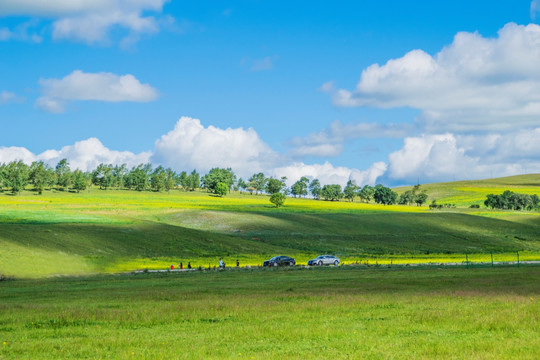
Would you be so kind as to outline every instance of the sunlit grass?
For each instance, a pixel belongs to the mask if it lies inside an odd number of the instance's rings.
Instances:
[[[220,271],[78,278],[59,278],[36,281],[0,281],[0,359],[136,358],[207,359],[329,358],[418,359],[452,358],[491,359],[536,359],[540,343],[538,267],[434,269],[319,268],[303,271],[288,270]]]

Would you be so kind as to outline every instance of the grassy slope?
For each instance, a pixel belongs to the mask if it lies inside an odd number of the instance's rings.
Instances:
[[[367,269],[353,268],[318,268],[307,271],[287,270],[219,271],[176,274],[47,279],[0,282],[0,359],[140,358],[152,359],[203,358],[266,359],[270,358],[405,359],[536,359],[540,345],[539,267],[454,269]]]
[[[538,213],[522,213],[466,209],[456,209],[451,212],[429,211],[425,208],[397,206],[388,207],[371,204],[317,201],[306,199],[287,199],[286,206],[279,209],[272,208],[266,196],[232,194],[221,199],[202,193],[187,193],[174,191],[170,194],[142,193],[122,191],[100,191],[95,189],[80,194],[50,193],[38,196],[30,192],[18,196],[0,195],[0,273],[21,276],[35,276],[59,273],[80,273],[129,270],[139,268],[162,268],[172,263],[192,261],[194,265],[214,264],[222,255],[229,264],[239,258],[242,264],[260,264],[265,257],[281,253],[293,254],[301,262],[318,253],[336,253],[346,260],[361,259],[371,255],[418,255],[433,253],[472,253],[530,251],[536,254],[540,252],[540,217]],[[456,199],[465,205],[490,192],[497,193],[509,188],[514,191],[531,193],[540,188],[539,175],[530,175],[485,181],[424,185],[430,195],[441,196],[439,202],[452,202]]]

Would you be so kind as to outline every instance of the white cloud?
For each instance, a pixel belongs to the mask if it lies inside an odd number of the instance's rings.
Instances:
[[[70,74],[61,79],[42,79],[39,81],[43,95],[36,101],[36,106],[45,111],[55,113],[64,112],[66,103],[70,101],[87,101],[89,100],[111,102],[121,102],[125,101],[136,102],[147,102],[155,100],[158,96],[158,91],[148,84],[142,84],[133,75],[129,74],[120,76],[112,73],[85,73],[79,70],[75,70]]]
[[[108,149],[97,138],[89,138],[89,139],[77,142],[72,145],[63,147],[59,150],[47,150],[37,155],[22,147],[0,147],[0,163],[6,163],[14,161],[21,160],[27,164],[37,161],[43,161],[53,167],[62,159],[66,158],[69,161],[71,170],[78,169],[85,171],[89,171],[95,169],[100,163],[120,165],[126,163],[128,167],[132,167],[142,163],[146,163],[150,161],[151,152],[144,152],[137,154],[127,151],[116,151]]]
[[[16,40],[33,42],[35,43],[39,43],[42,41],[42,37],[38,34],[36,32],[32,32],[31,29],[37,26],[39,22],[34,19],[31,20],[16,26],[14,30],[10,30],[9,28],[0,28],[0,41]]]
[[[413,50],[400,58],[390,60],[382,66],[375,64],[370,66],[362,72],[361,78],[354,91],[338,90],[333,92],[334,103],[339,106],[370,106],[383,108],[409,107],[423,110],[420,120],[424,122],[428,131],[437,132],[441,131],[462,132],[474,130],[497,130],[510,129],[516,126],[537,126],[540,112],[540,26],[533,24],[522,26],[511,23],[499,30],[497,38],[485,38],[477,33],[460,32],[455,37],[453,42],[434,56],[428,54],[421,50]]]
[[[15,93],[6,91],[1,91],[0,94],[0,105],[9,103],[18,102],[23,102],[25,99],[18,96]]]
[[[379,177],[380,177],[386,172],[386,164],[382,162],[374,163],[369,169],[362,171],[345,167],[336,167],[327,161],[323,164],[312,164],[310,165],[299,162],[276,168],[271,171],[272,176],[279,178],[283,176],[287,176],[287,181],[289,186],[303,176],[312,180],[316,178],[320,180],[321,184],[338,184],[344,187],[349,180],[355,181],[357,185],[361,186],[367,184],[374,185]]]
[[[413,130],[414,126],[410,124],[393,124],[365,123],[352,123],[344,124],[339,121],[335,121],[330,124],[329,128],[310,134],[306,138],[296,137],[291,140],[290,145],[293,147],[290,153],[292,157],[317,156],[324,156],[328,157],[337,156],[343,151],[345,143],[349,140],[361,138],[402,138]]]
[[[416,181],[425,182],[447,181],[455,179],[474,179],[540,172],[540,127],[532,131],[519,131],[502,135],[498,134],[456,136],[452,134],[425,135],[405,138],[403,148],[389,155],[389,163],[387,177],[392,180],[411,183]]]
[[[146,16],[146,12],[161,13],[164,5],[169,0],[94,0],[90,1],[82,0],[3,0],[0,4],[0,15],[7,16],[24,16],[50,18],[54,20],[53,25],[53,38],[58,39],[69,39],[91,43],[101,42],[107,40],[108,34],[113,27],[123,28],[129,32],[128,38],[140,34],[156,33],[159,29],[159,21],[153,16]]]
[[[279,155],[260,139],[257,133],[251,128],[245,130],[241,128],[231,129],[233,128],[222,129],[212,126],[204,127],[199,120],[188,117],[181,117],[173,129],[155,142],[155,152],[152,158],[153,163],[159,163],[177,170],[186,170],[195,168],[200,172],[205,172],[214,167],[230,167],[241,176],[248,176],[254,173],[271,168],[279,161]]]

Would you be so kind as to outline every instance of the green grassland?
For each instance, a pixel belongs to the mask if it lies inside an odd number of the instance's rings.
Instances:
[[[413,269],[345,267],[336,268],[205,271],[178,273],[103,276],[7,281],[0,282],[0,359],[182,359],[245,359],[281,358],[294,359],[318,358],[355,359],[537,359],[540,342],[540,267],[523,267]]]
[[[284,207],[276,208],[268,202],[268,196],[233,193],[221,198],[204,192],[173,191],[162,193],[91,189],[80,193],[47,191],[41,196],[27,190],[20,195],[0,194],[0,274],[21,278],[49,276],[56,274],[83,274],[165,268],[172,264],[191,262],[193,266],[213,267],[222,256],[229,265],[238,259],[242,265],[260,265],[262,261],[276,254],[287,254],[295,257],[300,264],[321,253],[332,253],[341,257],[344,262],[400,263],[417,262],[463,262],[466,255],[474,261],[489,261],[490,253],[494,253],[495,261],[514,261],[518,250],[522,260],[540,260],[540,212],[497,211],[467,208],[489,193],[499,193],[507,189],[518,192],[540,193],[540,175],[525,176],[481,181],[423,185],[431,198],[437,197],[439,203],[458,203],[457,209],[429,211],[427,207],[407,206],[387,206],[344,201],[334,202],[288,198]]]
[[[518,193],[533,194],[540,194],[540,174],[530,174],[528,175],[522,175],[499,178],[480,180],[471,180],[443,183],[426,184],[422,185],[422,189],[426,190],[429,196],[429,201],[435,200],[439,203],[455,204],[457,206],[467,207],[473,204],[483,205],[485,199],[488,194],[500,194],[507,190]],[[402,187],[395,189],[398,193],[403,192],[412,188],[413,187]]]
[[[221,198],[202,192],[153,193],[94,189],[79,193],[47,191],[41,196],[28,190],[17,196],[0,192],[0,359],[95,359],[248,358],[431,359],[435,358],[458,359],[536,359],[540,345],[540,267],[534,266],[396,266],[409,263],[485,262],[517,260],[540,260],[540,213],[468,208],[472,203],[481,203],[486,194],[511,191],[540,194],[539,175],[471,182],[423,185],[431,198],[441,203],[455,203],[457,208],[430,211],[427,207],[387,206],[357,202],[333,202],[288,198],[282,208],[273,208],[267,196],[233,193]],[[336,253],[345,263],[361,265],[318,268],[263,269],[255,266],[275,254],[293,255],[300,264],[321,253]],[[200,272],[128,273],[136,269],[163,269],[180,262],[203,268]],[[238,259],[242,265],[253,265],[252,269],[205,270],[215,265],[221,256],[230,265]]]

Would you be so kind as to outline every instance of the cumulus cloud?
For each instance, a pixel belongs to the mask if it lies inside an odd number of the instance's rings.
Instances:
[[[68,39],[92,43],[101,42],[107,40],[108,34],[112,28],[117,27],[128,31],[128,37],[132,38],[136,35],[154,33],[159,30],[159,20],[152,16],[146,16],[147,11],[156,14],[161,13],[164,5],[169,0],[95,0],[91,1],[79,0],[5,0],[0,3],[0,15],[7,16],[24,16],[48,18],[53,19],[53,39]]]
[[[104,72],[98,73],[85,73],[79,70],[75,70],[70,74],[61,79],[41,79],[40,81],[42,96],[36,102],[36,106],[41,109],[48,112],[57,113],[63,112],[68,101],[86,101],[91,100],[95,101],[118,102],[130,101],[131,102],[147,102],[155,100],[158,96],[157,90],[148,84],[143,84],[131,74],[119,75]]]
[[[388,173],[384,175],[395,182],[410,183],[417,181],[426,182],[446,181],[454,179],[470,179],[540,172],[540,127],[531,131],[520,131],[504,134],[472,135],[458,136],[448,133],[405,138],[403,148],[389,155]]]
[[[62,159],[66,158],[69,161],[71,170],[78,169],[85,171],[90,171],[96,168],[100,163],[120,165],[125,163],[129,167],[148,162],[151,156],[151,152],[144,152],[137,154],[127,151],[117,151],[111,150],[106,147],[96,138],[89,138],[89,139],[77,142],[75,144],[63,147],[59,150],[47,150],[37,155],[25,148],[21,147],[0,147],[0,163],[6,163],[21,160],[27,164],[37,161],[43,161],[53,167]]]
[[[338,184],[344,187],[349,180],[353,180],[356,184],[360,186],[368,184],[373,186],[379,178],[385,173],[387,167],[384,162],[379,162],[375,163],[368,169],[363,171],[346,167],[336,167],[328,162],[321,164],[305,164],[302,162],[298,162],[273,169],[271,172],[272,176],[279,178],[283,176],[287,176],[287,181],[289,186],[303,176],[312,179],[318,178],[322,184]]]
[[[155,142],[155,150],[152,161],[172,168],[176,170],[196,169],[200,171],[205,172],[214,167],[231,167],[238,175],[247,176],[259,171],[263,171],[273,167],[279,160],[279,155],[261,140],[254,129],[232,128],[222,129],[212,126],[204,127],[199,120],[188,117],[181,117],[173,129]]]
[[[456,132],[496,130],[504,130],[519,126],[537,126],[540,112],[540,26],[533,24],[523,26],[510,23],[500,29],[496,38],[485,38],[477,33],[460,32],[454,38],[452,43],[433,56],[421,50],[413,50],[400,58],[390,60],[384,65],[373,64],[364,70],[355,90],[338,90],[332,91],[334,103],[339,106],[369,106],[383,108],[408,107],[422,110],[421,120],[430,132],[448,131]]]
[[[396,124],[363,123],[365,122],[344,124],[339,121],[333,121],[328,128],[311,134],[304,138],[300,137],[293,138],[290,142],[292,149],[290,153],[292,157],[318,156],[333,157],[340,155],[344,148],[344,144],[349,140],[361,138],[401,138],[412,132],[414,125],[404,123]]]

